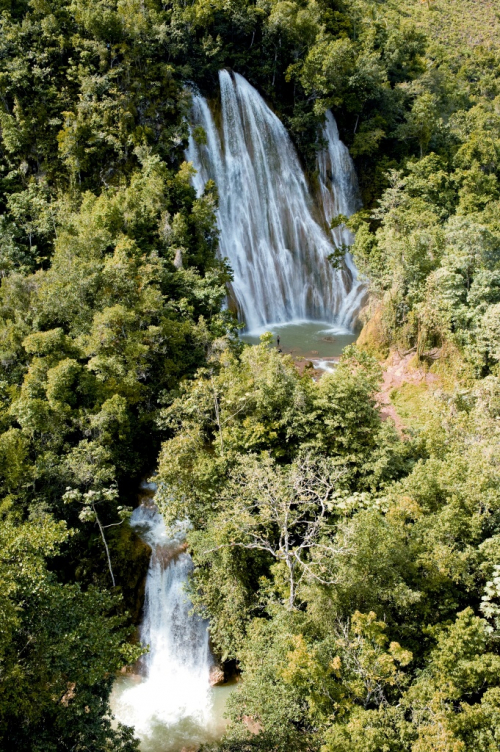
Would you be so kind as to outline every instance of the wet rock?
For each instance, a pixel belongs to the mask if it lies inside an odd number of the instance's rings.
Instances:
[[[133,622],[138,625],[143,605],[145,584],[151,553],[151,549],[127,523],[111,529],[108,540],[111,550],[114,570],[119,574],[118,583],[121,587],[124,600],[124,607],[129,613]]]
[[[217,686],[223,684],[225,680],[224,670],[218,665],[213,665],[210,670],[209,680],[210,686]]]

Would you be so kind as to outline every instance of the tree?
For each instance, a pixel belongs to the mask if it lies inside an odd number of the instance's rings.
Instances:
[[[77,583],[61,584],[48,569],[46,561],[53,558],[71,535],[64,524],[56,522],[42,510],[33,510],[30,521],[18,523],[5,502],[1,511],[0,538],[0,576],[3,583],[0,628],[0,739],[4,750],[28,749],[60,752],[76,748],[106,752],[110,748],[127,752],[138,749],[130,728],[111,724],[109,697],[114,673],[137,659],[143,650],[127,642],[131,632],[123,617],[116,614],[120,599],[94,587],[84,590]]]
[[[80,504],[83,508],[79,514],[79,519],[83,522],[96,522],[101,536],[106,553],[107,561],[113,587],[116,585],[115,578],[113,571],[109,549],[105,534],[106,529],[120,525],[129,518],[132,510],[121,506],[115,507],[121,521],[104,525],[99,517],[96,507],[99,503],[106,502],[111,502],[115,500],[120,496],[117,488],[113,487],[95,490],[91,489],[84,493],[68,487],[63,497],[64,502],[68,504],[76,502]]]
[[[290,466],[280,467],[269,455],[259,458],[248,454],[231,473],[229,481],[222,491],[219,502],[225,511],[220,515],[214,526],[224,538],[230,537],[231,541],[203,551],[201,555],[205,556],[226,547],[238,546],[251,550],[262,551],[286,566],[289,591],[287,601],[290,611],[296,606],[297,588],[303,579],[313,579],[325,584],[333,584],[334,578],[328,571],[328,558],[349,550],[346,544],[341,550],[328,540],[329,513],[342,469],[323,460],[305,456],[298,459]]]

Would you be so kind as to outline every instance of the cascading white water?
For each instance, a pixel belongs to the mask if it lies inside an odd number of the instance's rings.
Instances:
[[[347,260],[345,270],[335,271],[328,259],[335,237],[330,236],[315,218],[315,206],[297,155],[284,126],[253,87],[241,75],[222,70],[219,74],[221,99],[221,135],[206,100],[198,94],[193,94],[192,117],[193,126],[186,157],[197,169],[193,184],[200,196],[208,179],[215,181],[219,191],[220,254],[228,259],[234,274],[232,290],[240,314],[248,329],[255,330],[267,324],[303,320],[325,321],[343,327],[351,327],[357,314],[358,296],[352,292],[359,287],[351,259]],[[344,176],[336,183],[328,179],[327,172],[322,180],[322,196],[327,193],[342,188],[342,198],[332,198],[349,213],[348,203],[354,209],[357,190],[354,170],[346,149],[340,150],[338,138],[323,158],[326,172],[333,156],[341,157],[343,161],[332,166],[334,175],[348,166]],[[196,137],[195,126],[202,126],[207,141]],[[325,130],[327,138],[331,136],[330,119]]]
[[[144,616],[140,634],[142,644],[149,645],[149,652],[141,659],[143,676],[138,684],[124,691],[114,705],[116,716],[125,723],[133,725],[138,736],[147,736],[157,724],[170,727],[186,717],[204,728],[212,722],[212,704],[210,692],[209,677],[212,660],[210,652],[207,623],[198,616],[191,613],[192,605],[183,589],[193,565],[189,554],[184,551],[183,542],[185,530],[182,526],[173,534],[167,534],[163,519],[154,506],[140,505],[133,513],[130,524],[153,549],[146,582]]]
[[[340,214],[349,217],[361,208],[362,204],[360,199],[357,178],[353,162],[348,149],[340,139],[337,124],[331,111],[327,111],[322,134],[327,146],[318,152],[317,161],[321,202],[324,218],[329,226],[332,219]],[[346,252],[344,260],[351,277],[351,287],[343,303],[343,311],[358,311],[365,296],[366,292],[365,286],[360,282],[351,254]],[[354,240],[352,233],[343,224],[331,230],[334,242],[337,247],[345,246],[350,247]]]

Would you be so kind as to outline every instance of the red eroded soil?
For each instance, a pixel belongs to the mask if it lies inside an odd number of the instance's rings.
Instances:
[[[394,421],[396,427],[399,432],[403,431],[404,425],[394,406],[390,400],[390,394],[393,389],[401,387],[404,383],[409,383],[417,385],[422,384],[430,384],[436,382],[438,378],[435,374],[430,373],[423,367],[415,367],[409,363],[415,358],[415,351],[411,351],[401,355],[397,351],[393,351],[389,356],[383,367],[383,381],[382,388],[377,395],[377,401],[380,407],[381,416],[384,421],[390,418]]]

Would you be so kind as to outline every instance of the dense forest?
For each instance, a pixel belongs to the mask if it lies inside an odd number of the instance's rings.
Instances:
[[[156,477],[158,503],[167,522],[188,517],[192,525],[187,541],[195,566],[189,590],[197,611],[210,619],[212,649],[242,677],[229,701],[230,722],[217,750],[356,752],[492,752],[500,749],[500,21],[496,2],[461,0],[0,0],[0,745],[3,750],[48,752],[140,749],[132,728],[113,721],[109,700],[115,674],[136,661],[143,650],[134,638],[150,551],[128,524],[141,479]],[[331,108],[356,165],[364,208],[352,217],[331,217],[356,233],[352,253],[369,291],[358,344],[346,349],[335,371],[315,382],[265,336],[255,348],[240,343],[236,318],[223,304],[232,269],[218,255],[217,186],[209,181],[201,197],[191,187],[192,167],[185,160],[192,89],[217,99],[217,72],[224,67],[240,73],[260,92],[286,126],[313,186],[324,113]],[[382,420],[379,395],[384,371],[395,353],[429,378],[396,386],[388,395],[399,420]]]

